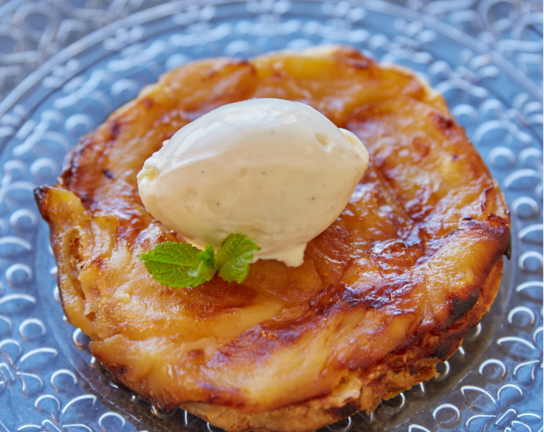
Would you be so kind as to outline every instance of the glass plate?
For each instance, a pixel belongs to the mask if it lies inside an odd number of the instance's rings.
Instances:
[[[371,416],[359,414],[328,427],[335,432],[392,430],[415,431],[463,430],[542,431],[542,92],[536,84],[486,43],[434,18],[428,8],[435,7],[437,14],[454,11],[469,18],[477,12],[449,2],[430,3],[424,13],[382,1],[323,3],[307,1],[265,0],[248,2],[176,2],[164,4],[128,16],[81,39],[43,64],[0,103],[0,139],[4,137],[0,162],[0,264],[2,268],[0,294],[0,432],[11,431],[211,431],[217,429],[180,410],[164,414],[110,384],[87,349],[88,338],[66,322],[59,301],[55,264],[48,241],[49,230],[38,214],[31,191],[38,185],[55,183],[64,156],[82,134],[92,131],[117,107],[135,97],[142,87],[155,81],[162,72],[197,58],[223,55],[249,57],[275,49],[334,43],[353,45],[379,60],[406,65],[428,79],[446,98],[451,110],[467,131],[505,193],[512,215],[513,258],[505,263],[505,273],[498,298],[489,313],[452,358],[440,366],[440,378],[419,385],[389,401],[383,402]],[[479,7],[491,9],[495,2],[482,0]]]

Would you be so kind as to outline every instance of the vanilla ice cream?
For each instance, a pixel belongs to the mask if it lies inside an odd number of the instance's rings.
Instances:
[[[188,242],[201,249],[210,244],[217,250],[228,235],[234,233],[246,233],[260,248],[254,259],[276,259],[290,266],[297,266],[302,263],[306,244],[332,224],[345,207],[368,165],[368,153],[359,139],[349,131],[338,128],[322,114],[305,104],[277,99],[254,99],[223,106],[201,117],[180,129],[160,150],[147,159],[138,177],[139,192],[146,209],[167,227],[184,236]]]

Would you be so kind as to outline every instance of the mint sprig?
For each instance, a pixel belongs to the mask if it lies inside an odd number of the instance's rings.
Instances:
[[[222,244],[221,248],[217,253],[210,244],[202,251],[187,243],[167,242],[159,244],[152,250],[139,256],[145,267],[158,282],[164,285],[176,288],[196,287],[212,279],[217,270],[221,278],[228,282],[243,282],[249,273],[249,264],[253,261],[254,253],[261,249],[245,234],[236,233],[228,236]]]
[[[249,264],[253,260],[254,252],[260,250],[252,239],[242,234],[230,234],[222,244],[221,248],[217,253],[215,257],[219,271],[219,276],[227,282],[231,282],[235,281],[241,283],[247,276],[249,272]]]

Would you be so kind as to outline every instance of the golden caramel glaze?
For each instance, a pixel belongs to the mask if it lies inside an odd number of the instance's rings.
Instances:
[[[411,345],[387,354],[384,358],[363,370],[350,371],[347,376],[328,395],[274,410],[248,415],[243,414],[233,409],[199,402],[183,403],[181,408],[229,431],[271,430],[288,430],[294,432],[309,432],[321,426],[335,422],[364,409],[369,413],[384,399],[392,398],[414,385],[437,376],[435,368],[436,364],[450,357],[460,346],[468,330],[476,325],[487,311],[498,291],[502,274],[502,261],[498,261],[484,286],[480,296],[473,308],[445,332],[437,334],[430,332]]]
[[[500,284],[502,260],[509,238],[510,218],[502,193],[460,126],[452,119],[442,98],[405,69],[381,66],[349,47],[329,47],[269,54],[250,61],[215,59],[188,64],[165,74],[157,84],[145,88],[138,98],[117,110],[95,132],[85,137],[69,158],[57,185],[36,190],[38,206],[51,231],[51,240],[58,264],[60,293],[68,320],[91,338],[90,351],[120,383],[162,408],[181,406],[231,431],[261,429],[307,432],[363,409],[373,409],[383,397],[390,397],[435,374],[434,366],[454,353],[464,337],[490,307]],[[319,110],[339,126],[351,130],[367,145],[371,164],[338,220],[308,244],[303,265],[294,269],[272,259],[255,262],[242,286],[215,278],[201,286],[179,290],[159,285],[151,276],[137,257],[163,241],[185,241],[147,213],[138,195],[136,176],[146,159],[184,124],[221,105],[254,97],[275,97],[304,102]]]

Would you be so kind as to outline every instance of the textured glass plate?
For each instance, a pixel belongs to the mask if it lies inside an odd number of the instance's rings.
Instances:
[[[66,322],[59,302],[55,263],[50,251],[47,225],[40,220],[31,192],[37,185],[54,183],[64,156],[82,134],[92,131],[117,107],[135,97],[143,86],[155,82],[164,71],[197,58],[223,55],[248,57],[279,48],[300,48],[317,44],[343,43],[357,47],[376,59],[408,66],[427,78],[446,98],[451,110],[467,131],[505,193],[512,215],[513,259],[505,262],[505,273],[497,301],[479,326],[469,334],[460,350],[440,367],[440,378],[419,385],[380,406],[371,416],[357,415],[329,427],[333,432],[393,430],[413,431],[463,430],[542,431],[542,92],[536,84],[485,42],[433,18],[428,8],[477,15],[474,10],[452,9],[451,2],[430,3],[425,13],[384,2],[373,1],[332,3],[266,0],[249,2],[207,2],[198,7],[188,2],[168,3],[136,13],[89,35],[48,60],[0,103],[0,138],[3,142],[0,164],[0,431],[101,431],[105,432],[211,430],[217,429],[180,410],[163,414],[110,384],[95,363],[87,348],[88,338]],[[496,3],[489,1],[480,3],[485,15]]]

